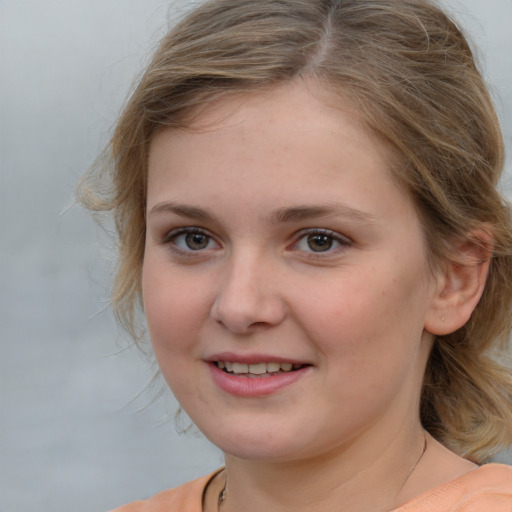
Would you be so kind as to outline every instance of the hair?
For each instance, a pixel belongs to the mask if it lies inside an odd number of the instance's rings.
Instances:
[[[230,94],[267,90],[299,78],[316,80],[333,99],[342,97],[353,105],[365,125],[388,144],[393,156],[391,171],[412,198],[423,226],[429,262],[433,264],[452,257],[455,242],[476,243],[472,234],[483,226],[494,241],[487,280],[483,295],[467,324],[455,332],[435,339],[424,379],[421,402],[421,422],[431,434],[455,452],[479,463],[512,443],[512,373],[501,358],[507,349],[512,317],[512,236],[510,208],[498,191],[498,181],[503,167],[504,149],[499,123],[489,94],[467,41],[455,23],[431,0],[209,0],[190,13],[165,36],[118,121],[106,154],[83,178],[77,190],[80,203],[95,211],[112,211],[119,238],[119,264],[113,284],[113,307],[119,321],[136,338],[142,336],[136,320],[141,309],[141,272],[144,254],[147,159],[152,135],[159,127],[186,128],[206,107]]]

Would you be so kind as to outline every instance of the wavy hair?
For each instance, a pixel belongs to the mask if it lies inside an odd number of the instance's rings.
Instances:
[[[431,434],[460,455],[479,462],[512,443],[512,375],[498,355],[507,349],[512,317],[512,232],[510,207],[498,191],[498,181],[503,167],[504,149],[499,123],[489,94],[466,39],[457,26],[432,0],[209,0],[190,13],[165,36],[120,117],[105,155],[83,178],[78,187],[79,202],[94,211],[112,211],[119,237],[119,263],[113,286],[113,306],[119,321],[135,337],[140,337],[136,313],[141,310],[141,271],[144,254],[146,181],[148,149],[154,131],[160,127],[185,128],[207,107],[226,95],[268,89],[300,77],[317,80],[333,98],[347,98],[368,128],[390,146],[393,155],[392,172],[414,201],[423,226],[429,260],[433,264],[451,256],[454,241],[474,243],[469,234],[483,224],[495,242],[484,294],[467,324],[452,334],[436,337],[426,371],[421,400],[421,421]]]

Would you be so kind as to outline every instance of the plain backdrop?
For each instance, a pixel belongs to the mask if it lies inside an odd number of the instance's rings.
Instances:
[[[111,242],[79,207],[71,207],[75,183],[104,145],[124,101],[158,41],[176,16],[189,8],[192,3],[153,0],[0,0],[0,459],[0,512],[29,512],[34,511],[73,512],[103,511],[129,501],[140,499],[210,471],[222,464],[222,455],[194,430],[182,436],[176,432],[174,417],[177,405],[168,393],[156,400],[160,383],[146,390],[155,370],[116,327],[108,306],[108,279],[114,256],[110,248]],[[445,2],[472,35],[501,116],[509,153],[512,147],[512,0],[451,0]],[[510,195],[510,157],[504,187]],[[512,457],[502,454],[500,460],[512,462]],[[178,424],[187,426],[184,417]]]

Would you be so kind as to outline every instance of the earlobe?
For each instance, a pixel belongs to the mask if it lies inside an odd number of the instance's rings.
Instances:
[[[456,244],[449,260],[445,261],[436,279],[436,290],[425,323],[425,331],[435,335],[446,335],[452,333],[466,324],[482,295],[485,285],[492,255],[493,239],[486,230],[475,230],[463,242]]]

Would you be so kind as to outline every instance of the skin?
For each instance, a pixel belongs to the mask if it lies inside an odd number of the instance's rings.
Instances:
[[[150,334],[161,371],[180,403],[201,431],[226,454],[228,493],[221,510],[339,510],[340,501],[345,512],[389,510],[431,488],[475,467],[447,451],[424,433],[418,415],[422,379],[434,335],[467,320],[480,294],[486,277],[445,265],[435,277],[428,272],[421,226],[410,198],[397,186],[388,169],[388,150],[365,130],[347,104],[334,109],[319,99],[316,86],[299,81],[267,92],[223,100],[202,114],[190,130],[157,132],[150,147],[147,200],[147,235],[143,271],[143,298]],[[218,387],[211,374],[212,357],[228,352],[236,357],[254,356],[270,362],[277,358],[307,363],[307,370],[291,384],[264,396],[235,396]],[[219,476],[207,494],[205,510],[216,510],[216,498],[226,475]],[[428,447],[418,464],[426,438]],[[439,465],[446,468],[439,478]]]

